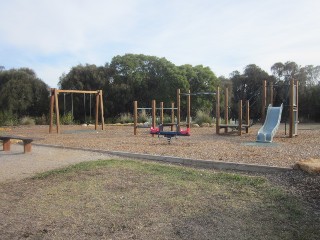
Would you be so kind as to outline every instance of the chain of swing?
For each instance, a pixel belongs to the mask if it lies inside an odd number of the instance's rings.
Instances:
[[[92,117],[92,95],[90,92],[89,97],[89,121],[91,121]],[[85,124],[87,122],[86,115],[86,93],[83,93],[83,99],[84,115],[84,120]],[[73,93],[71,93],[71,113],[72,117],[74,117],[74,113],[73,100]],[[66,93],[63,94],[64,104],[64,117],[66,114]]]

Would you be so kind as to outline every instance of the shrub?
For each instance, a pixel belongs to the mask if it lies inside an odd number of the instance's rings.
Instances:
[[[11,126],[18,125],[18,117],[11,112],[5,111],[0,111],[0,126]]]
[[[71,112],[70,112],[66,113],[67,114],[61,116],[60,119],[60,123],[63,125],[70,125],[74,124],[74,118]]]
[[[212,119],[209,114],[200,110],[198,110],[196,114],[195,122],[199,125],[201,126],[203,123],[207,123],[211,124],[212,123]]]
[[[123,123],[121,124],[128,123],[132,123],[133,121],[133,117],[131,113],[121,113],[119,118],[117,119],[117,123]]]
[[[28,116],[25,116],[20,119],[20,124],[23,125],[35,125],[35,120],[32,118]]]
[[[150,117],[146,112],[146,111],[144,108],[141,112],[141,113],[138,114],[138,119],[136,120],[140,123],[144,123],[149,121]]]
[[[171,119],[171,115],[164,114],[163,121],[163,123],[171,123],[172,122]]]
[[[44,125],[48,124],[49,121],[45,115],[44,114],[40,117],[35,117],[34,121],[35,119],[35,124],[38,125]]]

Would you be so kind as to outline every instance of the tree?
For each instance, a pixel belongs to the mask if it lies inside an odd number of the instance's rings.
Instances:
[[[164,58],[159,58],[154,56],[150,56],[139,54],[126,54],[123,56],[117,56],[113,58],[110,64],[111,72],[113,72],[112,80],[113,79],[110,97],[113,102],[112,110],[113,114],[118,114],[122,112],[128,111],[132,112],[133,108],[132,102],[135,100],[139,101],[140,106],[151,106],[151,100],[154,99],[158,102],[162,101],[168,105],[172,102],[176,102],[176,89],[180,88],[184,91],[189,88],[189,84],[186,78],[174,64]]]
[[[261,116],[261,111],[262,83],[264,79],[270,82],[274,82],[274,78],[268,75],[268,73],[263,70],[259,67],[254,64],[250,64],[245,67],[243,74],[237,71],[235,71],[231,74],[231,78],[233,90],[233,95],[231,109],[231,117],[236,118],[238,114],[238,107],[237,103],[241,100],[244,102],[249,99],[250,102],[250,117],[258,120]]]
[[[276,80],[277,86],[277,90],[275,96],[276,101],[281,102],[281,101],[288,105],[289,89],[290,80],[293,79],[298,80],[299,84],[299,114],[300,118],[309,119],[307,120],[317,119],[317,115],[312,106],[316,105],[317,99],[314,93],[317,92],[317,88],[316,84],[320,81],[320,66],[306,65],[308,66],[302,67],[294,62],[289,61],[284,63],[279,62],[274,64],[271,68],[271,70]],[[287,111],[284,111],[284,116],[288,115]]]
[[[218,85],[220,85],[220,81],[211,70],[209,67],[205,67],[202,65],[193,66],[188,64],[178,67],[182,72],[188,81],[189,83],[191,93],[200,92],[215,92]],[[213,95],[207,96],[191,96],[191,115],[195,115],[196,111],[200,110],[209,113],[213,108]]]
[[[0,106],[2,111],[11,113],[17,116],[17,117],[21,117],[26,115],[31,116],[40,116],[48,113],[49,99],[49,94],[48,87],[43,81],[38,78],[33,70],[26,68],[17,69],[5,70],[0,72]]]

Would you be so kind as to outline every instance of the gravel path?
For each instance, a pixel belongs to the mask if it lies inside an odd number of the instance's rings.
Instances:
[[[11,144],[11,152],[0,151],[0,182],[6,182],[15,180],[19,180],[28,177],[30,177],[38,173],[54,169],[81,162],[102,159],[108,159],[112,157],[106,154],[72,150],[52,148],[47,147],[33,146],[31,153],[23,154],[23,146],[19,144]],[[114,155],[112,158],[116,158]]]

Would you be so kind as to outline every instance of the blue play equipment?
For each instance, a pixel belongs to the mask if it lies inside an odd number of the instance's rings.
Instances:
[[[283,106],[283,104],[282,103],[280,107],[274,107],[270,104],[268,107],[267,111],[267,115],[265,121],[263,125],[259,130],[258,132],[256,141],[258,142],[271,143],[275,134],[277,131],[280,124]]]

